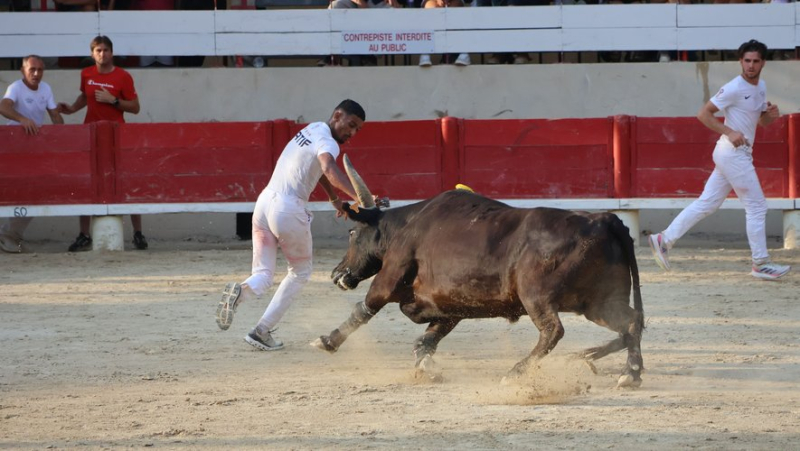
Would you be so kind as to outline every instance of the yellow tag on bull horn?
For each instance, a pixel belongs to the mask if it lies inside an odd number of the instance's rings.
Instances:
[[[465,190],[471,192],[475,192],[471,188],[463,184],[459,184],[456,184],[455,189],[461,190]]]

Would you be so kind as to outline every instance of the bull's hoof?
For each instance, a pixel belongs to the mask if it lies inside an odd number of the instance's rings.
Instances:
[[[431,382],[438,383],[443,382],[443,376],[436,366],[435,363],[430,354],[426,354],[422,359],[420,359],[416,365],[415,378],[418,379],[425,379]]]
[[[309,344],[318,349],[331,353],[335,353],[337,350],[337,348],[331,345],[330,342],[329,337],[325,336],[321,336]]]
[[[617,388],[636,388],[640,387],[642,383],[642,379],[631,374],[622,374],[618,380]]]

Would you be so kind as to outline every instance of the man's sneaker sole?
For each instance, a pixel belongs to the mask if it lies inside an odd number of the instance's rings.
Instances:
[[[652,252],[655,260],[658,265],[662,269],[666,271],[670,271],[670,267],[669,262],[662,259],[661,255],[657,249],[657,246],[661,246],[656,242],[653,241],[657,241],[658,234],[648,235],[648,242]]]
[[[271,347],[253,338],[249,334],[244,337],[244,341],[256,348],[263,351],[274,351],[283,349],[284,347],[283,343]]]
[[[770,280],[772,281],[777,280],[789,273],[791,268],[789,268],[786,272],[780,273],[769,274],[769,273],[760,272],[755,269],[751,270],[751,275],[756,278],[764,280]]]
[[[222,298],[218,305],[216,312],[216,322],[220,329],[227,330],[231,326],[236,308],[241,294],[241,285],[238,283],[228,283],[223,292]]]

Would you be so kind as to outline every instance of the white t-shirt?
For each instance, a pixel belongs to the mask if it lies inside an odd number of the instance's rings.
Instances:
[[[46,110],[52,110],[57,108],[57,106],[50,86],[44,82],[40,82],[37,90],[32,90],[21,80],[17,80],[8,87],[3,98],[8,99],[14,102],[13,108],[21,115],[35,122],[37,126],[43,125]],[[9,120],[8,125],[19,125],[17,121]]]
[[[338,143],[333,139],[328,123],[316,122],[310,124],[299,132],[295,136],[285,147],[278,160],[271,178],[266,188],[284,195],[293,196],[307,202],[312,192],[323,173],[321,166],[317,157],[324,153],[330,153],[336,160],[340,151]]]
[[[765,82],[761,79],[756,86],[749,83],[740,75],[724,85],[714,97],[709,100],[723,112],[725,119],[724,124],[734,130],[741,132],[752,146],[755,142],[756,128],[762,112],[766,111],[767,107]],[[727,137],[723,135],[720,140],[728,141]]]

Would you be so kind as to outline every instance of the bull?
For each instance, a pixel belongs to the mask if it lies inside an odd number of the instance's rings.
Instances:
[[[350,232],[348,251],[331,275],[334,284],[344,290],[353,290],[363,281],[375,275],[364,300],[356,304],[349,318],[329,334],[321,336],[310,344],[333,354],[351,334],[389,303],[398,303],[401,311],[413,322],[429,326],[414,344],[416,371],[438,381],[442,378],[432,358],[440,341],[464,319],[501,317],[513,322],[527,314],[539,331],[538,341],[531,352],[510,370],[509,376],[518,377],[552,351],[564,334],[559,312],[573,312],[620,335],[604,345],[583,350],[579,355],[589,362],[626,348],[629,356],[617,386],[640,386],[643,363],[640,348],[644,317],[634,245],[628,229],[615,214],[579,212],[550,208],[515,208],[464,190],[447,191],[425,201],[398,208],[382,210],[375,206],[368,189],[345,156],[345,167],[359,195],[360,209],[346,205],[346,215],[357,224]],[[633,307],[629,306],[632,288]]]

